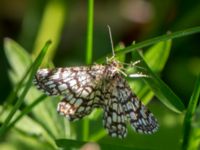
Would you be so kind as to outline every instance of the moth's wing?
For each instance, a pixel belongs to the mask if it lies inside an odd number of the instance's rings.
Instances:
[[[152,113],[138,100],[138,98],[133,95],[132,94],[129,98],[129,100],[124,103],[126,103],[125,106],[126,107],[125,110],[128,118],[132,127],[136,132],[141,133],[147,134],[151,134],[157,131],[158,129],[158,124],[156,119]]]
[[[126,117],[124,113],[123,114],[123,109],[121,105],[115,102],[111,102],[111,104],[105,106],[104,110],[103,123],[104,127],[106,128],[110,136],[115,137],[123,138],[126,137],[127,133],[126,122]],[[114,101],[114,99],[109,99],[112,101]]]
[[[99,99],[95,97],[99,90],[98,89],[101,85],[101,79],[104,67],[100,65],[96,65],[92,67],[84,67],[62,68],[57,68],[49,70],[50,69],[40,69],[35,76],[34,83],[38,89],[42,90],[48,95],[60,95],[64,96],[64,99],[60,102],[58,103],[57,110],[61,115],[64,115],[70,119],[70,120],[79,119],[83,117],[91,112],[93,107],[94,106],[98,104]]]
[[[132,127],[136,132],[141,133],[147,134],[151,134],[157,131],[158,127],[158,124],[156,119],[152,113],[139,101],[137,97],[131,90],[128,84],[125,79],[121,78],[120,82],[121,81],[123,83],[124,87],[123,92],[120,92],[124,94],[124,99],[122,99],[122,104],[127,117]],[[122,90],[121,88],[120,90]]]
[[[96,89],[90,95],[88,98],[83,97],[79,97],[73,98],[75,97],[70,97],[72,99],[69,99],[69,97],[64,97],[58,104],[57,109],[58,113],[65,116],[67,118],[71,121],[77,120],[82,118],[87,115],[90,114],[93,109],[93,108],[102,106],[102,101],[101,94],[102,94],[100,90]]]
[[[107,91],[105,95],[105,99],[104,120],[104,125],[105,127],[108,131],[111,136],[116,136],[122,138],[126,136],[127,132],[126,125],[126,121],[129,121],[133,129],[137,132],[141,133],[150,134],[154,132],[158,129],[158,125],[157,121],[153,115],[138,99],[132,92],[128,84],[124,78],[119,74],[116,74],[112,81],[108,82],[107,87],[105,88]]]
[[[83,99],[79,98],[79,99],[68,100],[69,99],[64,98],[59,102],[57,106],[57,110],[59,114],[65,116],[68,120],[72,121],[81,119],[82,118],[90,113],[91,113],[92,109],[92,105],[87,105],[85,106],[86,103],[83,102]]]
[[[33,82],[36,86],[38,89],[43,91],[48,95],[59,95],[68,96],[73,94],[78,97],[80,96],[85,97],[87,97],[92,93],[93,89],[96,89],[100,83],[103,72],[104,67],[100,65],[96,65],[92,67],[77,67],[65,68],[45,69],[39,69],[36,74],[34,79]]]
[[[117,80],[115,79],[112,80],[107,82],[104,94],[104,100],[105,104],[103,108],[104,108],[103,124],[104,126],[107,130],[110,136],[111,135],[113,137],[117,137],[122,138],[126,137],[127,133],[126,120],[126,115],[121,104],[121,99],[123,98],[123,94],[120,92],[124,92],[123,91],[119,89]]]

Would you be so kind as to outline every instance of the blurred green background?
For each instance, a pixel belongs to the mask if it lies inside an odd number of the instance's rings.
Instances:
[[[3,41],[5,37],[10,37],[16,41],[30,53],[33,53],[33,57],[37,54],[44,44],[47,39],[52,39],[53,43],[50,53],[47,60],[52,60],[55,66],[63,66],[85,65],[87,12],[87,1],[51,0],[1,0],[0,3],[0,57],[0,103],[3,103],[12,89],[12,85],[8,75],[9,65],[3,49]],[[94,27],[93,50],[93,62],[111,52],[110,40],[108,34],[107,25],[111,26],[114,41],[115,45],[122,41],[127,47],[134,41],[138,42],[167,33],[169,31],[173,32],[200,25],[200,0],[167,0],[163,1],[157,0],[96,0],[94,4]],[[186,107],[188,103],[194,87],[194,83],[197,75],[200,71],[200,34],[193,35],[173,40],[170,55],[166,65],[161,74],[162,79],[181,99]],[[160,131],[154,135],[137,135],[129,131],[128,137],[124,140],[114,139],[105,136],[100,142],[111,144],[111,143],[129,146],[148,148],[151,144],[150,148],[161,149],[179,149],[181,141],[182,131],[183,114],[176,114],[167,108],[158,101],[154,100],[149,106],[151,110],[155,113],[160,123]],[[91,133],[96,130],[96,120],[91,123]],[[18,147],[25,144],[20,139],[13,143]],[[31,148],[27,144],[23,147]],[[8,141],[6,136],[3,141]],[[79,123],[76,121],[75,126]]]

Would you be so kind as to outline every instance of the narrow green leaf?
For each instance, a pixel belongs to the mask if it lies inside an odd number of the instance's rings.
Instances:
[[[14,74],[12,74],[16,77],[14,78],[21,79],[22,75],[24,75],[27,70],[27,68],[31,66],[32,61],[29,54],[17,43],[11,39],[7,38],[5,38],[4,43],[4,47],[5,53],[7,57],[7,61],[8,60]]]
[[[148,85],[161,102],[165,105],[170,109],[178,113],[183,111],[185,108],[185,107],[182,102],[168,86],[154,73],[153,72],[149,67],[145,61],[140,54],[136,51],[135,50],[133,57],[134,55],[134,60],[142,60],[140,64],[140,67],[145,68],[146,72],[149,77],[143,79]]]
[[[115,52],[118,51],[120,51],[124,49],[125,47],[126,46],[122,43],[119,43],[115,48]],[[116,59],[120,61],[120,62],[124,62],[125,60],[125,54],[121,54],[121,55],[116,56]]]
[[[25,77],[26,77],[28,73],[24,74],[21,73],[23,72],[27,72],[28,66],[30,66],[32,61],[31,56],[19,45],[15,42],[10,39],[6,39],[5,42],[5,50],[9,61],[11,66],[10,75],[9,73],[13,85],[16,85],[15,89],[9,96],[4,106],[4,110],[16,99],[17,95],[20,96],[20,92],[18,92],[22,90],[22,84],[25,84]],[[64,134],[66,134],[60,130],[64,128],[60,126],[64,123],[61,123],[54,127],[54,123],[58,121],[57,113],[56,115],[55,112],[55,106],[58,105],[54,102],[57,102],[48,97],[45,101],[32,110],[32,116],[34,119],[36,121],[48,132],[51,137],[55,137],[54,136],[58,137],[58,135],[64,135],[61,137],[65,137]],[[25,104],[29,106],[30,104],[30,106],[37,101],[38,98],[41,97],[42,92],[38,91],[35,87],[31,87],[26,95],[24,99]],[[17,66],[20,64],[20,67]],[[16,69],[16,68],[20,68],[21,69]],[[13,63],[16,62],[18,63]],[[17,119],[16,122],[18,121]]]
[[[87,64],[91,64],[92,60],[92,56],[93,42],[93,26],[94,10],[94,0],[88,0],[88,15],[87,19],[88,17],[87,24],[87,34],[86,49],[86,62]]]
[[[162,35],[154,38],[152,38],[148,40],[141,42],[138,43],[125,48],[126,49],[124,49],[120,51],[116,52],[116,55],[123,54],[130,52],[134,50],[140,49],[151,45],[159,42],[168,40],[177,38],[182,37],[193,34],[199,33],[200,31],[200,26],[196,26],[198,27],[189,28],[184,30],[179,31],[169,34]]]
[[[144,59],[148,64],[148,65],[154,73],[160,73],[163,69],[167,61],[171,48],[171,40],[166,41],[160,42],[156,44],[151,47],[146,51],[145,51],[144,55]],[[154,94],[148,85],[143,82],[137,80],[135,81],[130,82],[130,84],[131,86],[137,94],[138,97],[142,100],[144,104],[147,104],[153,98]],[[138,68],[137,70],[139,70]]]
[[[188,149],[188,144],[190,136],[191,128],[192,119],[194,115],[195,111],[197,107],[198,100],[200,95],[200,76],[198,76],[194,89],[194,90],[190,99],[188,107],[185,115],[184,121],[183,138],[182,149],[184,150]]]
[[[37,35],[35,43],[33,52],[33,56],[37,56],[40,52],[40,48],[44,45],[42,44],[45,43],[46,39],[50,39],[53,41],[52,45],[49,49],[48,52],[43,61],[44,64],[48,64],[49,60],[52,60],[54,57],[56,49],[60,40],[61,35],[64,22],[66,18],[67,7],[67,3],[66,3],[63,1],[57,0],[59,1],[52,0],[54,1],[47,1],[47,4],[44,10],[43,16],[42,17],[42,21]]]
[[[68,150],[76,148],[78,148],[78,149],[82,147],[83,145],[89,143],[87,142],[79,141],[75,140],[65,139],[60,139],[56,140],[56,142],[57,146],[63,148],[64,150]],[[112,150],[110,149],[119,150],[144,150],[144,149],[125,146],[119,145],[106,144],[102,143],[98,142],[100,143],[97,143],[100,147],[102,150]],[[145,149],[145,150],[149,150],[147,149]]]
[[[98,141],[107,135],[107,131],[106,133],[105,129],[101,129],[101,130],[97,132],[93,135],[91,135],[91,138],[90,136],[89,141],[94,141],[94,142]]]
[[[17,121],[19,121],[22,117],[26,115],[30,112],[32,108],[42,101],[42,100],[47,96],[43,95],[40,97],[30,105],[24,108],[20,114],[8,125],[7,129],[13,127]]]
[[[87,33],[86,50],[86,64],[91,64],[92,60],[92,56],[93,44],[93,28],[94,12],[94,0],[88,0],[88,10],[87,15],[88,15],[87,19],[88,17],[87,24]],[[83,120],[83,133],[82,131],[83,136],[83,140],[87,140],[89,135],[89,118],[88,120],[87,118]]]
[[[144,59],[148,64],[149,67],[155,72],[157,72],[155,73],[162,71],[164,67],[168,58],[171,48],[172,41],[170,40],[166,41],[163,41],[156,44],[146,51],[144,55]]]
[[[17,94],[21,88],[27,76],[31,69],[30,65],[28,65],[32,62],[28,62],[32,60],[31,59],[22,47],[14,41],[12,39],[6,38],[4,41],[4,49],[8,60],[10,64],[12,70],[13,70],[11,75],[11,72],[9,75],[13,77],[13,78],[10,79],[13,81],[13,85],[15,81],[17,83],[16,85],[9,95],[5,102],[7,103],[4,106],[6,109],[7,105],[8,105],[12,103],[16,97]],[[19,64],[19,68],[18,66]],[[29,66],[29,70],[28,68]]]
[[[159,42],[168,40],[177,38],[182,37],[193,34],[199,33],[200,31],[200,26],[196,26],[198,27],[189,28],[184,30],[179,31],[169,34],[166,35],[166,34],[153,38],[146,40],[142,42],[137,43],[133,45],[127,47],[122,50],[116,52],[116,56],[122,54],[124,54],[135,51],[135,50],[143,48]],[[104,61],[105,57],[102,58],[97,61],[97,62],[101,62]],[[112,54],[107,55],[110,56],[112,56]]]
[[[48,134],[43,127],[42,127],[35,121],[29,116],[24,114],[22,119],[22,113],[23,115],[24,111],[17,110],[14,115],[12,119],[14,121],[7,126],[7,130],[9,130],[15,123],[15,125],[13,129],[21,130],[20,131],[25,133],[30,136],[31,135],[40,136],[42,135],[44,141],[50,143],[52,144],[50,145],[55,145],[52,138],[48,138],[49,136]],[[10,107],[8,107],[0,117],[0,121],[3,122],[13,108],[11,105]],[[0,110],[4,108],[0,106]],[[11,135],[14,132],[10,132]],[[24,110],[27,111],[27,110],[28,109]],[[20,122],[19,120],[20,118]]]
[[[21,105],[22,104],[25,97],[28,91],[32,84],[32,81],[33,77],[35,74],[44,57],[49,46],[51,42],[52,41],[47,41],[45,45],[38,57],[37,57],[35,61],[31,67],[32,69],[30,71],[30,75],[26,84],[26,85],[13,108],[9,114],[6,118],[4,123],[3,124],[0,129],[0,135],[4,134],[6,131],[7,126],[8,126],[10,121],[17,110]]]

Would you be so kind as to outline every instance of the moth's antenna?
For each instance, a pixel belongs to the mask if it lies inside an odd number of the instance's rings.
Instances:
[[[109,32],[110,40],[111,44],[112,52],[113,57],[115,57],[114,47],[112,38],[112,34],[111,29],[109,25],[107,25]]]

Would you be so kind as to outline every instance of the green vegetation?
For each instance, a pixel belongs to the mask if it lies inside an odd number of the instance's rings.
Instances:
[[[12,84],[12,89],[10,93],[0,106],[0,134],[1,140],[0,145],[0,149],[56,149],[60,148],[67,149],[79,148],[88,142],[97,142],[103,150],[110,149],[154,150],[163,149],[172,149],[195,150],[200,148],[200,108],[199,104],[200,86],[200,77],[199,73],[200,59],[198,55],[188,64],[195,80],[195,84],[182,85],[189,75],[180,73],[180,69],[185,69],[188,67],[183,68],[179,67],[187,61],[187,51],[182,64],[177,64],[176,73],[170,72],[170,76],[175,76],[174,80],[183,77],[180,86],[188,86],[192,87],[189,92],[191,96],[184,95],[184,100],[177,91],[179,86],[171,88],[173,86],[168,84],[160,78],[170,69],[165,71],[168,62],[170,62],[170,55],[172,55],[174,49],[173,44],[178,48],[175,42],[180,42],[182,47],[191,48],[186,45],[191,43],[185,42],[184,38],[190,42],[189,38],[200,35],[200,26],[193,26],[189,28],[181,29],[180,24],[188,21],[181,19],[175,23],[173,29],[177,29],[171,33],[158,36],[154,38],[144,38],[142,42],[132,43],[129,47],[119,43],[116,47],[116,58],[127,63],[139,60],[138,68],[127,67],[127,72],[142,72],[149,77],[137,79],[127,78],[128,81],[136,95],[147,105],[157,118],[160,125],[159,131],[152,135],[141,135],[136,133],[129,127],[128,137],[123,140],[109,137],[102,125],[102,110],[94,110],[92,114],[79,121],[71,122],[56,113],[56,107],[60,97],[48,97],[36,89],[32,84],[32,80],[37,70],[40,66],[49,67],[53,67],[53,58],[56,63],[56,55],[61,36],[65,23],[64,19],[69,19],[67,15],[70,11],[70,7],[73,3],[61,1],[52,1],[45,2],[41,24],[37,27],[38,33],[35,37],[32,47],[33,51],[30,53],[15,41],[8,38],[4,39],[4,51],[10,68],[6,70],[8,73],[9,79]],[[88,0],[87,9],[87,27],[85,31],[88,35],[84,35],[86,51],[83,52],[85,57],[80,54],[75,55],[79,60],[66,62],[73,65],[86,64],[92,64],[93,62],[103,63],[106,57],[111,56],[111,50],[105,53],[109,53],[103,57],[104,53],[96,52],[102,55],[102,57],[95,58],[95,35],[103,36],[100,32],[96,32],[94,20],[95,14],[95,0]],[[190,9],[182,16],[191,21],[196,20],[199,13],[198,10],[200,3],[194,9]],[[28,28],[25,23],[19,40],[23,43]],[[154,23],[159,24],[162,17],[162,11],[159,17]],[[81,48],[77,45],[82,44],[77,36],[76,48]],[[152,35],[146,35],[146,37],[153,36],[156,31],[152,30]],[[108,37],[105,37],[107,44],[110,44]],[[102,42],[98,44],[103,48]],[[139,50],[145,49],[143,53]],[[195,17],[188,17],[192,14]],[[107,32],[106,25],[105,26],[105,32]],[[84,57],[86,61],[81,61]],[[73,31],[76,36],[76,31]]]

